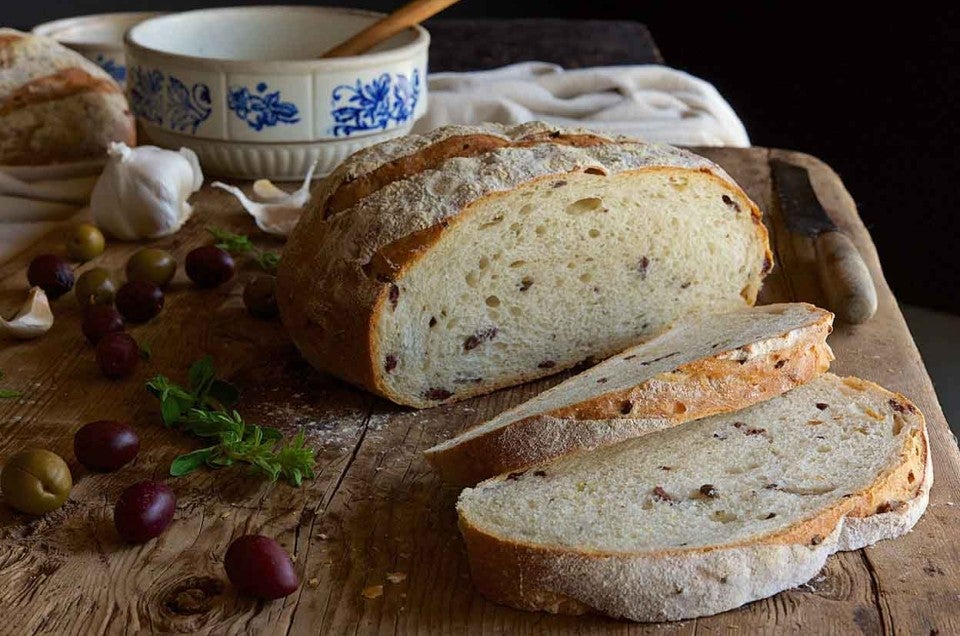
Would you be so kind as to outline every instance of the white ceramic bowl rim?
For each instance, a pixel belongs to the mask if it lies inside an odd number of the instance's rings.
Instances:
[[[419,50],[428,45],[430,37],[426,29],[417,24],[408,30],[416,34],[412,41],[384,50],[353,56],[335,58],[254,60],[207,57],[163,51],[137,42],[138,31],[150,27],[155,27],[158,22],[185,18],[248,13],[255,14],[264,10],[273,10],[309,12],[325,11],[377,18],[384,17],[383,13],[352,8],[300,5],[253,5],[249,6],[205,9],[163,15],[140,23],[127,31],[124,37],[124,45],[136,54],[153,57],[178,66],[201,66],[227,71],[287,72],[292,71],[342,70],[370,66],[380,63],[389,64],[397,59],[412,56]]]
[[[167,15],[163,12],[153,11],[132,11],[130,12],[117,12],[83,15],[63,18],[36,25],[31,32],[37,35],[53,38],[68,45],[82,45],[118,48],[123,48],[123,34],[129,27],[146,20]],[[109,41],[101,39],[88,39],[81,37],[74,37],[82,33],[81,27],[97,25],[106,23],[122,25],[124,30],[116,34],[116,38]]]

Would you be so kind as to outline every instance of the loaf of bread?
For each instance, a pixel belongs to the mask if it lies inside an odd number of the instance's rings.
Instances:
[[[720,168],[705,159],[675,148],[529,124],[509,129],[453,127],[390,142],[357,153],[323,183],[289,239],[278,275],[278,302],[286,329],[311,364],[400,404],[427,407],[488,392],[559,371],[591,358],[602,359],[655,333],[682,315],[728,311],[753,304],[764,275],[773,267],[766,232],[756,205]]]
[[[0,165],[37,165],[103,158],[110,141],[121,141],[133,146],[136,140],[134,120],[122,91],[112,78],[95,64],[51,39],[2,28],[0,32]]]
[[[567,613],[595,612],[640,621],[678,620],[722,612],[806,582],[818,573],[831,553],[858,548],[908,532],[925,509],[933,477],[923,416],[908,400],[863,380],[826,374],[802,387],[740,412],[703,419],[487,481],[462,493],[458,505],[460,527],[465,539],[473,579],[478,590],[496,602],[523,609]]]
[[[577,451],[588,450],[706,416],[738,410],[779,395],[824,373],[834,357],[826,339],[832,328],[832,313],[804,303],[788,303],[747,308],[722,314],[681,319],[663,333],[646,342],[626,350],[474,428],[425,452],[427,458],[445,481],[466,485]]]

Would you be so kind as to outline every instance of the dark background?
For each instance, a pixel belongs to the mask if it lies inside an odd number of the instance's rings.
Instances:
[[[754,144],[798,149],[821,157],[838,171],[852,193],[880,251],[888,279],[901,301],[960,314],[960,221],[957,204],[960,177],[955,156],[960,145],[960,126],[954,101],[959,97],[960,9],[926,2],[901,5],[891,14],[877,7],[853,11],[841,2],[696,3],[669,1],[637,2],[541,2],[464,0],[443,15],[455,18],[535,17],[625,19],[643,21],[650,29],[667,64],[689,71],[715,84],[743,119]],[[176,10],[206,6],[245,4],[242,0],[202,2],[183,0],[163,2],[107,0],[10,2],[0,12],[4,24],[21,28],[59,17],[115,10]],[[390,10],[401,2],[385,0],[323,0],[323,4]],[[577,38],[574,24],[568,37]]]

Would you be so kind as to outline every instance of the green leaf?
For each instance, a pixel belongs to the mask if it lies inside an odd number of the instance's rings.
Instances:
[[[207,227],[207,231],[216,239],[215,245],[235,255],[243,254],[255,250],[255,247],[247,236],[233,233],[224,229]]]
[[[168,397],[161,401],[161,417],[165,425],[170,426],[176,424],[180,419],[182,412],[178,400],[173,397]]]
[[[206,394],[206,398],[211,398],[219,402],[223,407],[228,408],[235,406],[239,399],[239,389],[234,385],[224,380],[218,379],[214,379],[210,384]]]
[[[21,397],[21,393],[15,390],[7,389],[0,388],[0,399],[11,399]]]
[[[213,364],[213,360],[211,356],[207,355],[192,364],[188,372],[188,378],[191,389],[196,393],[214,379],[215,375]]]
[[[271,427],[259,427],[262,433],[262,438],[265,443],[273,442],[274,443],[278,442],[283,438],[282,433],[278,429]]]
[[[271,271],[276,269],[280,263],[281,257],[278,253],[271,251],[264,251],[259,254],[257,258],[257,262],[264,270]]]
[[[208,447],[185,454],[179,456],[172,461],[170,468],[170,474],[176,477],[183,476],[195,471],[205,465],[216,449],[216,447]]]

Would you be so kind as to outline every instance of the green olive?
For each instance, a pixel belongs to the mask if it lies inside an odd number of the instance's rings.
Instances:
[[[128,281],[140,281],[149,282],[161,288],[165,286],[172,280],[177,268],[177,263],[169,252],[155,248],[146,248],[138,251],[131,256],[126,265],[126,273]]]
[[[69,468],[62,458],[56,454],[42,449],[27,449],[14,455],[4,464],[0,478],[0,488],[8,504],[23,512],[34,515],[41,515],[59,508],[69,496],[73,484]]]
[[[81,223],[71,229],[67,237],[66,247],[71,258],[84,262],[95,258],[103,253],[105,248],[105,239],[101,231],[94,225],[87,223]]]
[[[279,313],[276,298],[276,278],[271,275],[257,275],[246,284],[243,295],[243,300],[249,312],[256,317],[266,319],[274,317]]]
[[[107,305],[113,303],[118,287],[113,275],[109,270],[97,267],[84,272],[77,279],[75,285],[75,296],[82,307],[98,304]]]

